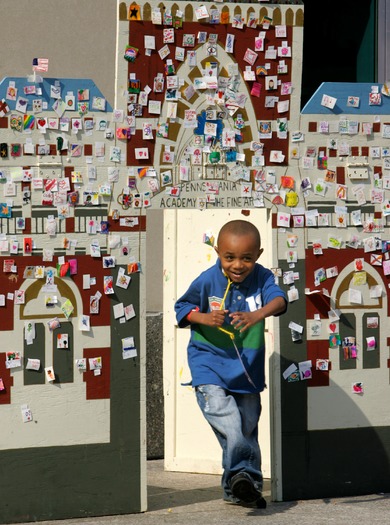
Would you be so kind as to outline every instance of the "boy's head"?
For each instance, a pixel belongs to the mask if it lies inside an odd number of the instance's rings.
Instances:
[[[256,262],[262,253],[260,233],[256,227],[250,222],[243,220],[232,220],[224,225],[221,229],[218,236],[216,251],[219,257],[223,271],[232,282],[242,282],[253,270]]]

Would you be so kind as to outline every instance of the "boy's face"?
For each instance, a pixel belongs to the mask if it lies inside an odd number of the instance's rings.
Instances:
[[[231,281],[241,283],[253,270],[257,260],[263,252],[252,235],[245,234],[243,235],[227,234],[218,239],[218,245],[215,249],[219,257],[223,271]]]

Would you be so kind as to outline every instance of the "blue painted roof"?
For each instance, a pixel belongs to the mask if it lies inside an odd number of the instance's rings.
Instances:
[[[58,83],[61,90],[61,97],[63,101],[68,92],[72,92],[76,99],[76,108],[77,106],[77,93],[79,89],[89,90],[90,111],[96,111],[92,109],[92,103],[93,97],[100,97],[105,98],[94,82],[90,79],[47,78],[39,77],[37,74],[37,79],[43,81],[35,83],[26,77],[5,77],[0,83],[0,100],[5,99],[10,110],[15,110],[16,101],[6,99],[7,89],[12,81],[17,89],[17,98],[22,97],[28,99],[27,113],[32,111],[32,99],[41,99],[47,102],[47,109],[42,111],[53,111],[52,106],[56,100],[50,96],[51,92],[51,87]],[[25,95],[24,90],[25,86],[34,86],[40,87],[42,91],[42,95],[32,94]],[[112,112],[112,108],[106,99],[106,112]]]
[[[384,84],[376,83],[347,83],[323,82],[301,111],[301,114],[311,114],[338,115],[343,114],[354,115],[379,115],[383,114],[390,115],[390,97],[382,95],[381,105],[369,105],[369,96],[372,86],[378,86],[379,92]],[[337,99],[335,106],[331,109],[321,105],[322,95],[327,95]],[[359,107],[353,107],[347,106],[347,100],[349,96],[360,97]]]

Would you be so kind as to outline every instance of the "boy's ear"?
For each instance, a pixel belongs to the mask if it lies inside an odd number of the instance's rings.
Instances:
[[[259,258],[261,256],[264,251],[264,250],[262,247],[260,250],[259,248],[258,257]]]
[[[214,246],[214,249],[219,256],[218,246]]]

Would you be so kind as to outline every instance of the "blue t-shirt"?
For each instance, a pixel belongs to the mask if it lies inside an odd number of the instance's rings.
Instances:
[[[191,324],[191,336],[188,348],[188,362],[194,387],[204,384],[214,384],[234,392],[244,393],[261,392],[264,388],[265,383],[264,364],[265,358],[264,321],[256,324],[240,334],[230,323],[231,319],[227,313],[223,328],[234,334],[234,340],[226,333],[216,328],[198,324]],[[179,327],[186,327],[189,323],[186,318],[190,311],[198,307],[200,312],[206,313],[219,308],[228,286],[228,278],[223,274],[219,258],[215,265],[202,273],[193,281],[187,291],[175,303],[176,316]],[[238,311],[254,311],[277,297],[282,297],[286,300],[285,294],[277,284],[271,271],[256,263],[252,273],[241,283],[232,283],[225,299],[224,308],[231,313]]]

